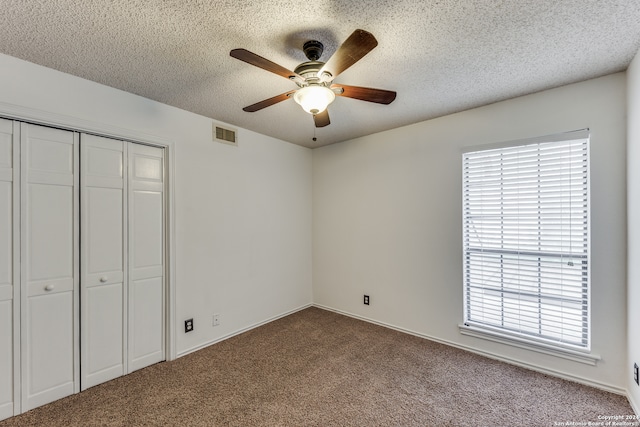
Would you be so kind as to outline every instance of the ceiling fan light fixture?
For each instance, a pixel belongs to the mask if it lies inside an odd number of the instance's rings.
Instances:
[[[319,85],[311,85],[300,88],[296,91],[293,97],[294,99],[307,113],[315,115],[323,112],[328,106],[331,103],[335,100],[335,94],[332,90],[325,86]]]

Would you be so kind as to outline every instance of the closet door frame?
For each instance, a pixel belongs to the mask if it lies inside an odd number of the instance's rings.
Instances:
[[[165,154],[165,234],[165,302],[165,359],[169,361],[177,358],[176,341],[179,328],[176,322],[175,255],[176,250],[175,227],[175,142],[165,137],[107,124],[61,114],[51,111],[36,109],[0,101],[0,118],[69,130],[80,133],[86,133],[164,148]],[[21,405],[22,388],[20,383],[21,373],[20,333],[21,329],[21,299],[20,286],[14,286],[14,410],[15,415],[23,412]],[[20,243],[14,245],[14,276],[16,283],[20,283]],[[20,198],[15,196],[14,212],[20,217]],[[19,149],[14,151],[14,159],[20,159]],[[13,230],[20,231],[20,224],[17,220]],[[20,171],[17,167],[13,175],[20,178]]]

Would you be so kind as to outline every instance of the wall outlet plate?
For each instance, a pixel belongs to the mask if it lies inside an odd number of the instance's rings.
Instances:
[[[194,323],[193,319],[187,319],[189,320],[185,320],[185,334],[194,330]]]
[[[636,363],[634,363],[634,380],[638,386],[639,384],[640,386],[639,368],[638,364]]]
[[[220,324],[220,314],[213,314],[212,325],[213,326],[219,326]]]
[[[370,305],[370,299],[369,295],[364,295],[364,298],[363,303],[366,305]]]

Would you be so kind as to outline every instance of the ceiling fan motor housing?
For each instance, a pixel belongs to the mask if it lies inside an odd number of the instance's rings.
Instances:
[[[303,51],[306,57],[311,61],[317,61],[321,56],[323,52],[324,47],[322,43],[318,41],[314,40],[310,40],[305,42],[303,46]]]
[[[305,79],[306,83],[310,83],[315,82],[315,80],[319,81],[318,73],[324,64],[323,62],[315,61],[309,61],[301,64],[296,67],[294,71],[297,74],[301,76]]]

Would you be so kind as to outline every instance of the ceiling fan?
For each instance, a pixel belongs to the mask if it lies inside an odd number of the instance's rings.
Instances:
[[[319,60],[323,52],[324,47],[321,42],[314,40],[307,41],[303,46],[303,50],[309,61],[300,64],[292,71],[245,49],[234,49],[230,51],[230,56],[286,78],[295,82],[298,88],[264,100],[243,108],[246,112],[254,112],[288,99],[292,97],[306,112],[313,115],[315,127],[323,127],[330,124],[327,108],[330,103],[334,101],[336,96],[341,96],[371,102],[383,104],[390,104],[396,97],[396,92],[387,90],[337,84],[333,83],[334,79],[340,74],[358,61],[377,46],[378,42],[372,34],[364,30],[358,29],[351,34],[326,63]]]

